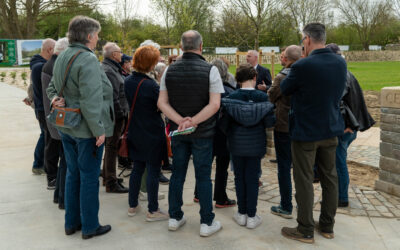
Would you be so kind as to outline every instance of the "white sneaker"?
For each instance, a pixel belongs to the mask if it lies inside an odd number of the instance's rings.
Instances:
[[[186,221],[185,217],[182,217],[181,220],[178,221],[178,220],[170,218],[168,222],[168,229],[171,231],[175,231],[177,230],[186,223]]]
[[[142,201],[146,201],[148,200],[147,193],[145,192],[140,191],[139,194],[139,200]],[[158,200],[161,200],[165,198],[165,194],[160,192],[158,194]]]
[[[139,205],[136,207],[130,207],[128,210],[128,216],[132,217],[136,215],[139,209]]]
[[[158,221],[167,220],[169,219],[169,215],[165,212],[159,209],[158,210],[152,213],[148,212],[146,217],[146,221],[151,222]]]
[[[217,232],[222,229],[221,223],[218,221],[214,220],[211,225],[211,226],[206,225],[208,224],[201,224],[200,231],[200,236],[205,237],[211,236],[213,234]]]
[[[257,215],[253,216],[255,217],[247,217],[247,222],[246,227],[250,229],[253,229],[260,225],[262,221],[261,217]]]
[[[247,215],[245,214],[241,214],[238,212],[236,212],[233,217],[233,218],[237,224],[241,226],[245,226],[246,225]]]

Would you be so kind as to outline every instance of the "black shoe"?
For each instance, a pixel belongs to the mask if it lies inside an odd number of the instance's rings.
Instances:
[[[106,192],[109,193],[128,193],[129,191],[129,190],[117,182],[115,184],[110,186],[106,186]]]
[[[89,239],[93,237],[102,235],[107,233],[111,230],[111,226],[109,225],[102,226],[100,225],[96,230],[94,233],[90,234],[82,234],[82,239]]]
[[[159,183],[163,185],[168,185],[169,183],[169,179],[166,177],[160,172],[159,179]]]
[[[58,208],[61,210],[65,210],[65,206],[64,203],[59,203]]]
[[[53,202],[54,204],[58,204],[59,202],[58,198],[53,198]]]
[[[65,234],[67,235],[71,235],[75,233],[76,231],[80,231],[82,227],[81,223],[78,227],[73,228],[69,229],[65,229]]]
[[[236,202],[235,200],[227,199],[227,200],[223,202],[219,202],[217,201],[215,205],[216,208],[223,208],[236,206]]]
[[[164,173],[168,173],[172,172],[172,170],[171,165],[167,165],[165,166],[166,165],[162,166],[161,171]]]
[[[349,202],[347,201],[339,201],[338,203],[338,207],[348,207],[349,206]]]
[[[270,159],[269,161],[272,163],[277,163],[277,160],[275,159]]]
[[[319,183],[320,181],[320,179],[318,178],[314,178],[313,183]]]
[[[117,183],[122,184],[124,180],[123,178],[117,178]]]
[[[54,180],[48,181],[48,184],[47,189],[50,190],[54,190],[55,189],[56,179],[52,179]]]

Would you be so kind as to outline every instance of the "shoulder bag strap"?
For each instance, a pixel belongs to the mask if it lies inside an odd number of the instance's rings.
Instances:
[[[143,82],[146,78],[143,78],[139,83],[137,88],[135,94],[134,98],[132,102],[132,106],[130,110],[128,121],[126,126],[125,129],[123,136],[124,137],[126,138],[129,126],[132,118],[135,105],[137,97],[139,90],[140,87]]]
[[[74,61],[80,53],[84,52],[82,51],[78,51],[71,59],[69,62],[69,63],[66,69],[63,81],[63,85],[58,95],[60,97],[62,97],[63,92],[66,85],[66,82],[68,78],[70,72],[70,68],[72,65]]]

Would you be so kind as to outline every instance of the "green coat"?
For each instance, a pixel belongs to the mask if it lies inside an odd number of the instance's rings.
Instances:
[[[107,77],[102,69],[98,60],[94,53],[84,45],[76,43],[71,45],[58,56],[54,66],[52,79],[46,92],[50,100],[57,96],[62,87],[65,71],[70,60],[79,50],[84,51],[76,59],[71,66],[70,73],[63,94],[66,103],[66,107],[77,108],[81,109],[82,117],[81,124],[77,127],[72,129],[64,128],[57,128],[62,132],[71,136],[79,138],[90,138],[100,136],[104,134],[108,137],[112,136],[114,127],[114,117],[113,90],[112,86]]]

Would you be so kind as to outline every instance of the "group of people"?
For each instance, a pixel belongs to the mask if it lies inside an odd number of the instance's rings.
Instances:
[[[267,140],[266,129],[274,127],[274,136],[281,204],[270,208],[272,213],[287,218],[293,218],[291,168],[294,176],[296,193],[298,226],[294,228],[282,227],[282,234],[286,237],[308,243],[314,243],[313,194],[314,168],[318,174],[323,192],[320,217],[317,227],[324,237],[333,238],[334,218],[337,206],[348,206],[347,190],[349,182],[346,161],[347,148],[355,137],[358,130],[367,130],[374,122],[366,108],[361,89],[356,79],[348,70],[337,45],[332,44],[325,46],[326,36],[324,24],[310,22],[303,30],[302,46],[292,45],[282,50],[281,61],[284,69],[272,80],[269,70],[258,64],[258,51],[249,50],[246,58],[247,62],[237,67],[235,76],[228,72],[229,63],[225,58],[216,59],[209,63],[202,56],[203,43],[201,34],[193,30],[183,33],[181,39],[182,56],[170,56],[167,65],[161,57],[158,44],[146,40],[135,52],[133,57],[123,54],[116,43],[107,42],[103,48],[104,59],[100,65],[94,52],[101,28],[98,21],[84,16],[76,16],[69,22],[68,38],[44,40],[41,53],[31,60],[33,101],[25,99],[26,104],[33,105],[42,131],[35,152],[35,159],[32,171],[36,174],[47,173],[48,189],[55,188],[54,200],[65,212],[65,232],[68,236],[82,229],[83,240],[104,234],[112,230],[110,225],[100,225],[98,217],[99,205],[99,178],[101,174],[108,193],[128,193],[128,216],[135,216],[140,208],[139,200],[148,200],[146,222],[168,220],[168,229],[175,232],[187,222],[182,209],[183,201],[182,196],[189,161],[192,156],[196,181],[194,200],[200,204],[200,236],[207,237],[223,228],[213,212],[213,199],[217,208],[238,206],[233,218],[238,225],[253,229],[262,224],[262,217],[256,212],[262,160],[266,154]],[[54,107],[78,108],[82,119],[76,127],[68,127],[51,124],[46,119]],[[226,191],[229,163],[234,171],[237,202],[228,198]],[[169,182],[168,211],[161,209],[157,201],[164,196],[158,192],[159,184]],[[116,176],[117,161],[126,168],[131,168],[129,188],[124,187],[121,179]],[[118,158],[119,142],[122,135],[126,136],[129,154],[128,159]],[[213,197],[211,174],[214,156],[216,161],[216,171]],[[170,180],[161,174],[161,169],[172,172]],[[102,174],[100,167],[105,150]],[[180,132],[169,136],[169,132]],[[172,166],[168,159],[172,155]]]

